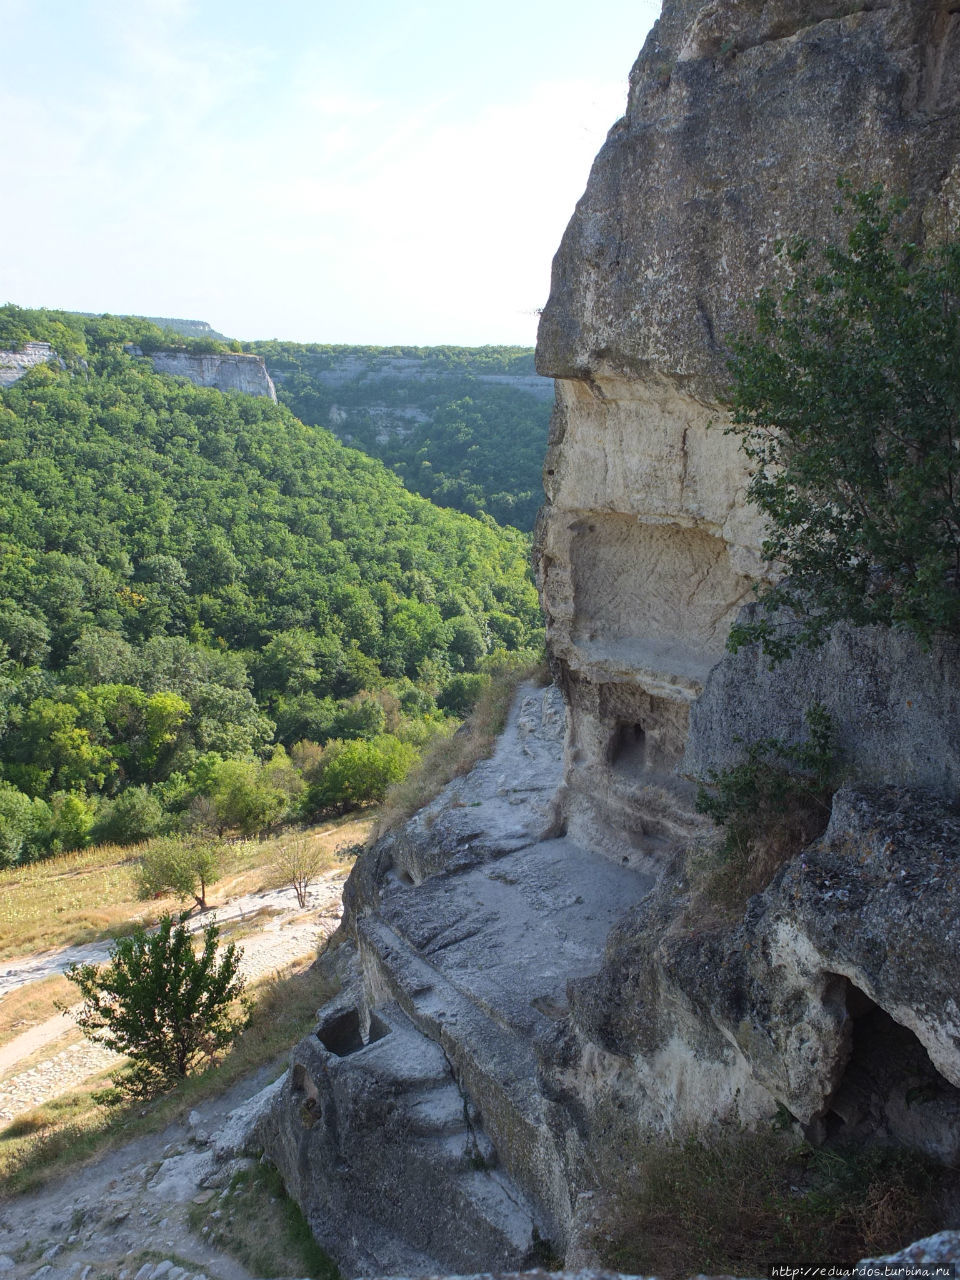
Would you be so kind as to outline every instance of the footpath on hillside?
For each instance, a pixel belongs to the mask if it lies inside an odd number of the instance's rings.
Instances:
[[[238,939],[243,952],[241,972],[249,985],[273,973],[285,972],[299,960],[314,957],[320,944],[334,931],[340,918],[342,886],[348,870],[342,867],[321,877],[309,888],[306,908],[300,909],[291,887],[245,894],[187,921],[196,932],[211,924],[242,927],[248,918],[255,931]],[[76,1041],[77,1027],[69,1012],[46,1019],[0,1047],[0,1123],[10,1121],[71,1090],[119,1061],[117,1055],[87,1039]],[[25,986],[64,972],[73,963],[102,963],[108,960],[112,943],[108,941],[75,946],[0,963],[0,999]]]

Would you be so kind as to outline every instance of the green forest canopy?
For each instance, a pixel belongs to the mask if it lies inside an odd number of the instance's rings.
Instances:
[[[262,355],[277,383],[278,395],[302,421],[332,428],[341,439],[386,462],[410,488],[437,503],[475,515],[487,512],[499,522],[530,530],[543,499],[541,476],[551,405],[522,385],[489,380],[534,378],[533,349],[510,347],[354,347],[268,341],[249,344],[248,349]]]
[[[35,339],[51,341],[69,367],[40,366],[0,395],[0,861],[82,843],[91,834],[133,838],[187,817],[249,829],[329,795],[320,785],[324,768],[349,741],[367,741],[387,782],[464,701],[465,688],[478,687],[493,654],[515,654],[540,643],[541,625],[526,535],[436,507],[407,492],[388,469],[266,399],[222,393],[154,373],[149,361],[124,355],[125,342],[148,349],[184,343],[143,320],[87,317],[0,307],[0,347]]]

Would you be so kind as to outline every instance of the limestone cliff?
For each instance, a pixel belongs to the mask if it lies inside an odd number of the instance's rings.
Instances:
[[[725,382],[725,339],[740,323],[739,307],[774,273],[773,242],[788,233],[832,234],[837,175],[864,187],[877,180],[911,197],[919,236],[956,226],[960,195],[960,16],[953,5],[925,0],[820,0],[799,5],[790,0],[676,0],[667,3],[632,71],[626,115],[611,129],[554,262],[551,294],[540,324],[537,368],[557,379],[557,400],[545,473],[546,500],[538,535],[540,577],[551,653],[570,705],[565,806],[572,833],[621,854],[649,834],[636,786],[637,765],[670,770],[683,753],[689,710],[719,657],[736,610],[751,598],[751,581],[762,576],[757,517],[744,503],[745,468],[734,438],[724,436],[718,396]]]
[[[824,651],[771,675],[754,652],[724,656],[728,628],[762,571],[758,517],[745,505],[745,465],[722,427],[723,344],[743,302],[772,274],[772,243],[781,233],[830,231],[837,173],[863,185],[880,178],[913,196],[918,237],[955,227],[960,190],[960,15],[950,3],[831,0],[669,0],[632,73],[626,117],[613,127],[557,256],[538,349],[539,371],[558,380],[537,553],[551,661],[562,696],[522,689],[496,755],[363,855],[350,879],[335,966],[344,987],[300,1046],[261,1137],[316,1229],[349,1273],[515,1267],[537,1256],[538,1240],[582,1263],[580,1223],[605,1154],[647,1137],[724,1124],[762,1126],[778,1114],[816,1142],[840,1133],[912,1146],[951,1162],[960,1157],[960,834],[954,809],[960,777],[958,654],[947,644],[925,654],[886,633],[837,631]],[[687,775],[730,762],[738,733],[797,735],[811,693],[830,705],[849,769],[824,834],[733,915],[705,913],[690,879],[687,853],[708,835]]]
[[[0,389],[13,385],[17,381],[31,368],[58,360],[57,354],[48,342],[26,342],[19,351],[0,351]]]
[[[233,353],[195,354],[184,352],[158,352],[152,356],[154,368],[157,372],[186,378],[200,386],[212,387],[225,392],[233,391],[256,396],[265,396],[277,403],[276,390],[266,368],[263,358],[259,356]]]

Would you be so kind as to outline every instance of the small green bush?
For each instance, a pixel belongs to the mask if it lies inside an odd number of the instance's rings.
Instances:
[[[721,866],[713,882],[714,896],[727,897],[723,890],[735,888],[735,899],[763,889],[777,868],[823,832],[828,821],[837,772],[834,720],[819,702],[808,709],[804,717],[810,733],[807,741],[789,745],[775,738],[761,739],[747,746],[744,760],[727,769],[710,771],[699,784],[696,804],[698,811],[707,815],[725,831],[719,854]]]
[[[171,916],[164,916],[152,935],[141,928],[116,943],[107,966],[73,965],[65,975],[79,988],[83,1003],[75,1019],[84,1033],[133,1061],[133,1072],[119,1081],[123,1087],[147,1095],[166,1089],[226,1048],[245,1022],[234,1010],[244,988],[239,969],[242,953],[231,943],[218,955],[219,930],[212,924],[203,932],[203,950],[195,955],[192,937],[183,924],[174,926]]]

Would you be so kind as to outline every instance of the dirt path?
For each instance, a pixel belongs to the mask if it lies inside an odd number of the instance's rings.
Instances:
[[[110,939],[37,953],[0,962],[0,998],[25,985],[66,971],[72,964],[101,963],[107,960],[113,943]],[[299,912],[293,888],[285,887],[245,895],[232,899],[221,906],[188,918],[185,923],[193,931],[199,931],[211,923],[222,925],[239,922],[260,911],[275,911],[291,917]],[[329,873],[308,889],[308,911],[326,910],[338,902],[346,872],[338,870]]]
[[[195,1234],[187,1221],[191,1206],[205,1200],[225,1205],[230,1194],[230,1181],[237,1168],[254,1162],[235,1159],[240,1152],[215,1150],[206,1135],[216,1135],[231,1110],[246,1101],[269,1081],[271,1071],[266,1067],[219,1098],[201,1105],[187,1120],[108,1152],[103,1158],[30,1195],[0,1202],[0,1274],[7,1280],[180,1280],[251,1280],[247,1269],[210,1243],[208,1233]]]
[[[307,907],[300,911],[292,888],[266,891],[237,898],[188,922],[195,931],[213,923],[241,926],[246,918],[267,910],[278,914],[251,923],[256,931],[238,940],[243,950],[242,972],[248,983],[289,968],[296,960],[315,954],[320,941],[334,931],[340,916],[342,887],[346,872],[340,869],[322,878],[309,891]],[[117,1057],[101,1046],[86,1040],[62,1047],[20,1073],[8,1074],[19,1064],[74,1032],[75,1024],[69,1013],[59,1014],[26,1031],[0,1049],[0,1122],[8,1121],[78,1086],[85,1080],[119,1061]],[[101,963],[109,957],[110,944],[95,943],[6,962],[0,969],[0,997],[28,983],[63,972],[72,963]]]

